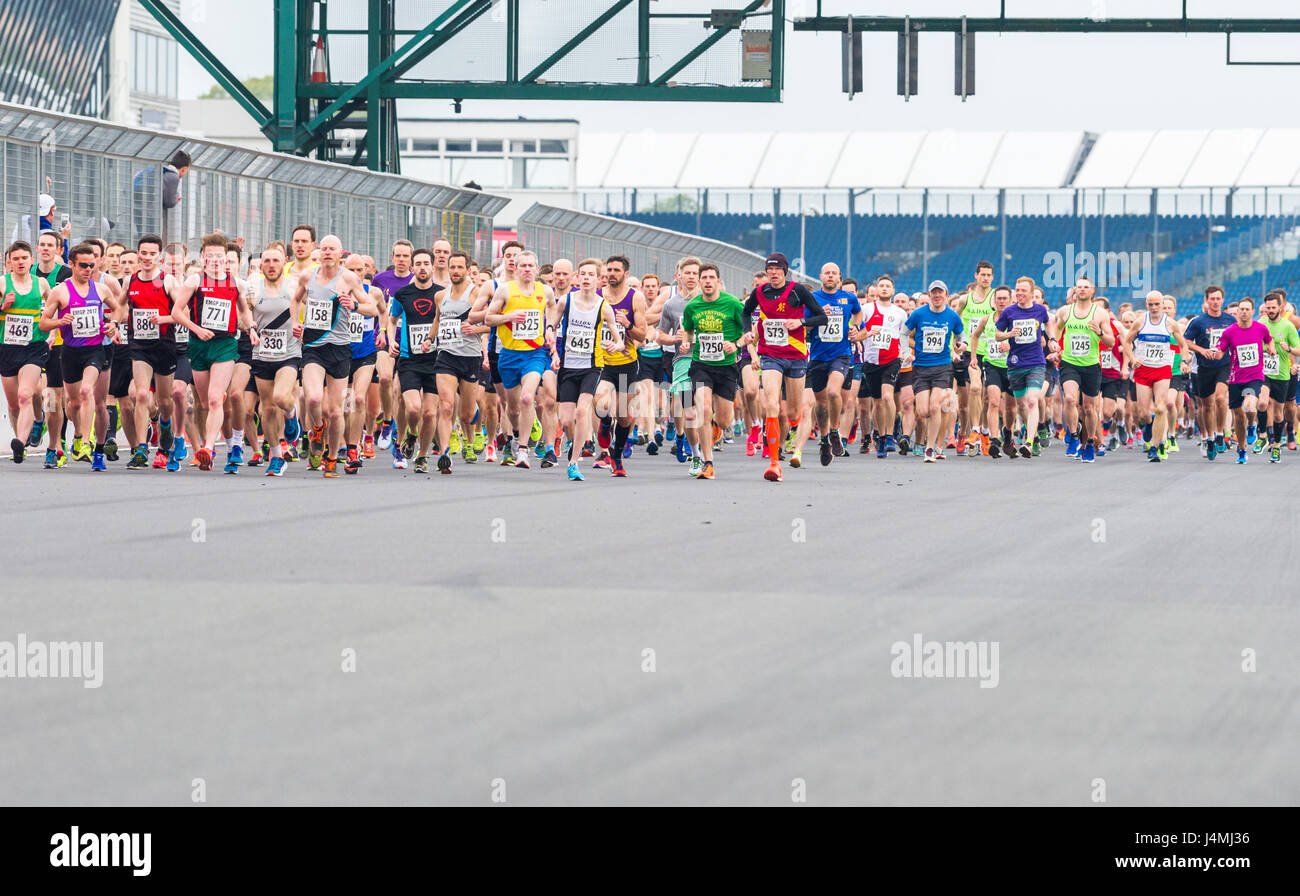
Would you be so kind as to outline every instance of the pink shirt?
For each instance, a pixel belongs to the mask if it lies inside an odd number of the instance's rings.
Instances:
[[[1263,324],[1257,321],[1252,321],[1248,328],[1235,324],[1225,329],[1220,339],[1218,347],[1230,361],[1229,384],[1241,384],[1264,379],[1263,358],[1263,346],[1272,341],[1271,334]]]

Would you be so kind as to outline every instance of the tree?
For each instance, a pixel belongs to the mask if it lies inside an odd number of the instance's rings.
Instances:
[[[695,198],[684,194],[677,195],[660,199],[647,211],[651,213],[678,213],[695,214],[698,210],[698,204]]]
[[[272,75],[257,77],[251,77],[242,80],[242,84],[247,88],[259,99],[265,101],[272,101],[273,95],[274,79]],[[220,85],[213,84],[206,93],[200,95],[199,99],[229,99],[231,95]]]

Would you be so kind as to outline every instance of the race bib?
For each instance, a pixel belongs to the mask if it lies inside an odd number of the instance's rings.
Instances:
[[[1074,333],[1069,333],[1067,340],[1067,354],[1072,357],[1079,358],[1083,358],[1090,355],[1092,348],[1092,339],[1088,334]]]
[[[175,335],[175,342],[179,345],[187,344],[190,340],[191,334],[189,328],[179,326],[174,329]]]
[[[871,342],[874,347],[881,351],[885,351],[889,349],[893,340],[893,336],[886,327],[881,326],[871,337]]]
[[[131,312],[132,329],[136,339],[157,340],[160,336],[157,310],[133,308]]]
[[[462,336],[461,328],[462,320],[455,318],[444,320],[440,319],[437,337],[437,343],[439,348],[447,347],[460,344]]]
[[[706,362],[716,362],[725,360],[725,353],[723,348],[724,338],[723,333],[697,333],[699,348],[699,360]]]
[[[332,328],[333,301],[326,299],[317,299],[309,296],[305,309],[304,328],[318,330],[327,330]]]
[[[1105,369],[1116,370],[1121,370],[1121,363],[1118,356],[1112,352],[1105,352],[1100,355],[1100,366]]]
[[[938,354],[943,352],[946,342],[948,330],[942,327],[922,327],[922,342],[920,353],[925,354]]]
[[[82,307],[72,309],[72,334],[74,338],[92,338],[99,335],[101,331],[100,314],[100,307]]]
[[[615,322],[613,332],[602,321],[600,337],[602,343],[611,343],[619,341],[625,341],[626,330],[622,325]]]
[[[260,331],[259,347],[261,355],[279,357],[287,352],[288,342],[288,329],[269,329]]]
[[[838,308],[827,308],[828,322],[817,329],[820,341],[833,343],[842,341],[844,333],[844,327],[842,313]]]
[[[357,345],[363,341],[366,330],[364,323],[366,319],[365,315],[355,312],[350,312],[349,323],[349,342]]]
[[[1260,347],[1258,344],[1252,343],[1236,346],[1236,352],[1237,364],[1239,368],[1247,368],[1259,365]]]
[[[1005,361],[1009,353],[1009,348],[1003,348],[1001,343],[995,340],[990,340],[987,344],[986,358],[995,361]]]
[[[594,353],[595,341],[595,327],[584,327],[571,320],[567,328],[565,338],[565,351],[576,355],[589,356]]]
[[[540,338],[542,329],[542,309],[524,309],[525,317],[523,321],[512,324],[511,334],[513,339],[519,341],[536,341]]]
[[[4,333],[4,345],[23,346],[30,344],[34,330],[35,318],[25,315],[7,314],[5,318]]]
[[[764,319],[762,323],[764,341],[768,346],[779,347],[789,346],[788,334],[782,319]]]
[[[1148,367],[1162,367],[1170,365],[1172,353],[1171,345],[1165,341],[1154,340],[1141,342],[1142,348],[1139,358],[1140,363]]]
[[[409,350],[411,354],[419,354],[427,352],[422,346],[425,340],[428,339],[432,330],[432,323],[425,323],[423,324],[412,324],[408,325]]]
[[[642,350],[646,352],[652,352],[661,348],[660,344],[655,339],[648,339],[643,343]]]
[[[1018,344],[1030,344],[1036,341],[1038,322],[1036,319],[1019,319],[1014,322],[1013,327],[1014,341]]]
[[[1211,350],[1217,350],[1221,336],[1224,331],[1223,328],[1215,328],[1208,331],[1209,344],[1208,347]]]
[[[231,305],[227,300],[205,296],[201,311],[200,326],[216,331],[227,331]]]

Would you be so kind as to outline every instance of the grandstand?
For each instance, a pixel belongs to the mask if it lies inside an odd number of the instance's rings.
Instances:
[[[1026,273],[1044,285],[1049,304],[1061,303],[1076,274],[1090,273],[1105,293],[1126,301],[1155,287],[1179,297],[1181,314],[1197,309],[1205,283],[1224,283],[1229,296],[1259,295],[1268,288],[1300,289],[1300,163],[1291,151],[1300,130],[1244,130],[1071,132],[682,134],[672,141],[646,140],[641,132],[585,135],[577,175],[585,209],[727,242],[762,254],[778,246],[793,258],[806,255],[809,274],[827,260],[859,278],[890,271],[901,289],[920,291],[929,279],[944,279],[956,290],[970,281],[975,261],[989,259],[1002,282]]]

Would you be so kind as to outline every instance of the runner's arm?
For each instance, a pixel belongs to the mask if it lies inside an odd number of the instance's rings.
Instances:
[[[63,325],[63,321],[58,313],[63,307],[63,296],[66,296],[66,288],[59,284],[50,292],[43,307],[38,324],[39,329],[48,333]]]

